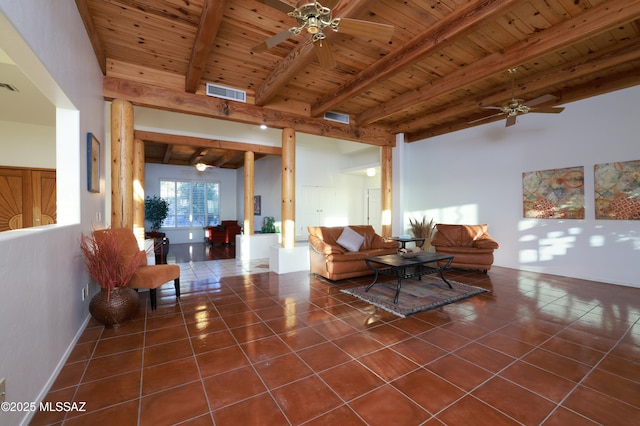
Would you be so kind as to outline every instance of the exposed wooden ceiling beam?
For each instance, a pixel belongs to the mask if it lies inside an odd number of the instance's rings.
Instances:
[[[230,163],[234,164],[238,162],[240,158],[244,158],[244,153],[236,151],[226,151],[221,157],[214,161],[213,165],[217,167],[222,167],[226,164]]]
[[[225,0],[204,0],[203,10],[191,53],[186,76],[185,87],[185,91],[191,93],[195,93],[197,89],[208,59],[210,52],[221,22],[227,1]]]
[[[590,82],[580,86],[574,87],[562,93],[562,103],[569,103],[627,88],[637,85],[640,78],[640,71],[628,72],[625,71],[616,75],[612,75],[604,81],[597,84]],[[430,128],[425,131],[405,134],[404,140],[407,142],[413,142],[480,125],[480,123],[475,123],[471,124],[465,119],[464,119],[442,125]],[[499,117],[482,122],[483,125],[494,121],[504,120],[505,116]],[[560,114],[552,119],[562,119],[562,114]]]
[[[195,150],[194,153],[189,160],[189,164],[192,165],[199,163],[206,154],[208,152],[208,148],[201,147],[201,148]]]
[[[88,5],[88,0],[75,0],[76,5],[83,21],[86,31],[103,75],[106,75],[106,57],[93,20]]]
[[[163,162],[164,164],[168,164],[170,162],[173,151],[173,145],[167,145],[165,151],[164,157],[163,158]]]
[[[603,3],[571,19],[540,32],[534,34],[529,38],[520,42],[503,52],[497,52],[434,81],[427,85],[407,92],[387,102],[381,104],[357,116],[356,121],[360,126],[372,123],[438,96],[455,91],[465,86],[516,66],[585,38],[591,35],[595,35],[621,24],[635,20],[640,17],[640,0],[612,0]]]
[[[525,94],[541,90],[546,87],[562,83],[569,80],[576,79],[610,68],[640,59],[640,41],[634,39],[606,50],[591,54],[594,56],[582,57],[568,64],[563,64],[542,73],[536,74],[535,78],[519,82],[516,75],[516,98],[524,98]],[[511,99],[511,87],[505,87],[504,89],[453,105],[448,105],[440,110],[419,118],[402,123],[392,128],[395,133],[409,133],[446,119],[451,116],[453,110],[458,115],[471,113],[481,107],[502,104]]]
[[[416,36],[402,48],[382,58],[371,66],[364,69],[348,82],[311,106],[311,117],[317,117],[344,101],[358,95],[374,84],[393,75],[402,69],[410,66],[426,56],[443,49],[455,41],[476,30],[484,23],[504,14],[528,0],[485,0],[454,12]]]
[[[282,156],[282,149],[278,147],[248,143],[202,138],[190,136],[135,130],[134,137],[141,140],[172,145],[186,145],[198,147],[205,149],[213,148],[242,151],[249,151],[262,154],[275,155]]]
[[[313,44],[307,34],[301,36],[307,36],[305,41],[301,43],[295,48],[281,61],[277,65],[269,75],[261,86],[256,89],[255,94],[255,103],[262,106],[267,104],[278,92],[283,87],[292,79],[313,61],[316,57]],[[338,6],[331,12],[334,17],[349,18],[354,18],[358,17],[367,11],[371,5],[379,0],[342,0]],[[337,39],[337,34],[333,31],[328,31],[325,33],[328,42]]]
[[[264,124],[273,128],[292,128],[298,132],[352,141],[379,146],[395,146],[395,136],[385,128],[376,126],[358,127],[324,120],[303,117],[253,105],[184,92],[106,76],[103,80],[103,95],[106,100],[121,99],[129,101],[135,105],[209,117],[257,125]]]

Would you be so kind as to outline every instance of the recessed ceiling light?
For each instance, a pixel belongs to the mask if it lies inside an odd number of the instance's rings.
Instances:
[[[260,129],[264,130],[267,129],[267,125],[265,124],[261,124],[260,127]]]

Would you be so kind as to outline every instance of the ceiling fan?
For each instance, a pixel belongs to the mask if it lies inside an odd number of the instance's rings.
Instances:
[[[394,28],[390,25],[347,18],[333,18],[332,9],[337,0],[322,0],[331,7],[324,6],[318,1],[300,0],[295,8],[279,0],[258,0],[259,2],[285,12],[298,21],[299,26],[290,28],[266,40],[252,49],[253,52],[263,52],[306,30],[311,36],[315,51],[321,66],[325,69],[335,68],[336,63],[326,38],[324,31],[329,28],[333,31],[360,37],[367,37],[386,42],[390,41]]]
[[[514,75],[518,68],[512,68],[507,71],[512,75],[512,99],[506,105],[500,106],[493,106],[483,107],[486,109],[497,109],[501,112],[470,121],[469,123],[473,123],[490,119],[502,115],[507,115],[505,128],[516,124],[516,119],[518,115],[530,113],[560,113],[566,108],[562,107],[536,107],[536,105],[559,99],[550,93],[525,102],[524,99],[515,99],[515,79]]]
[[[195,169],[199,172],[203,172],[210,168],[216,168],[216,166],[210,165],[207,164],[202,162],[199,162],[194,165]]]

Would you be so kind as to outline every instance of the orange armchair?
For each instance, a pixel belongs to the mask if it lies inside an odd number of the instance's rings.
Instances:
[[[431,241],[431,245],[434,246],[437,253],[452,255],[455,256],[450,266],[454,268],[481,270],[486,273],[491,267],[494,260],[493,253],[495,249],[499,248],[499,244],[495,241],[487,231],[489,225],[470,225],[436,224],[437,231]]]
[[[126,263],[131,257],[136,256],[142,253],[141,257],[143,258],[142,264],[136,271],[128,285],[130,288],[139,289],[149,289],[151,309],[155,310],[157,305],[156,296],[156,289],[162,285],[172,280],[174,281],[176,298],[180,298],[180,266],[173,264],[151,265],[147,265],[146,260],[146,253],[140,250],[136,239],[131,229],[125,228],[114,228],[112,230],[120,249],[120,255],[121,263]],[[106,231],[104,230],[97,230],[93,233],[98,243]]]

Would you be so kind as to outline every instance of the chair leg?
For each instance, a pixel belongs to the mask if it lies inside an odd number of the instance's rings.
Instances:
[[[157,305],[156,302],[156,290],[155,288],[149,290],[151,306],[152,311],[153,310],[155,310]]]
[[[180,299],[180,279],[179,277],[174,280],[174,286],[175,290],[176,298]]]

